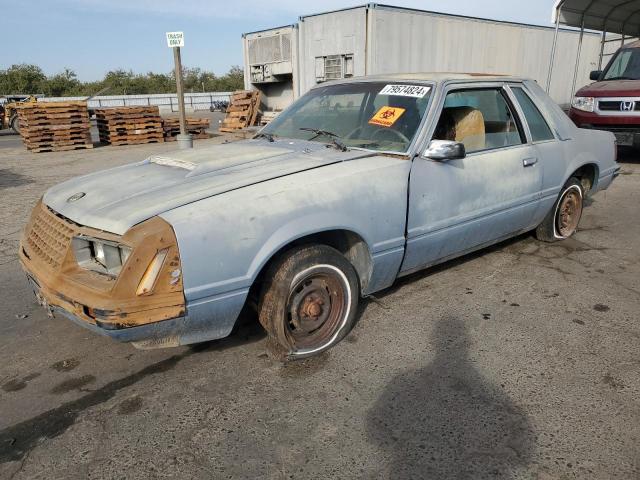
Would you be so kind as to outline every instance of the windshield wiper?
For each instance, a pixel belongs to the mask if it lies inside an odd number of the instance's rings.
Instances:
[[[336,134],[329,131],[307,127],[300,127],[299,130],[308,131],[316,134],[307,140],[311,141],[319,136],[325,136],[331,138],[332,142],[339,150],[343,151],[347,151],[347,146],[340,140],[340,136]]]
[[[621,76],[617,76],[619,77],[613,77],[604,79],[605,81],[622,80],[637,80],[637,79],[629,77]]]
[[[253,137],[254,139],[261,138],[265,138],[271,143],[275,141],[274,139],[274,135],[264,132],[260,132]]]

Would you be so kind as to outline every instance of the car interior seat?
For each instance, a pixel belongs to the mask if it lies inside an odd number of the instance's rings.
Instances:
[[[486,145],[486,137],[484,116],[481,111],[472,107],[464,106],[459,107],[448,107],[444,108],[434,134],[434,139],[455,141],[463,143],[467,151],[471,152],[485,149]]]

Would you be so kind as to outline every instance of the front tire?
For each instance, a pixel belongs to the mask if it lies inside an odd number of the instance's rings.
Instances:
[[[341,341],[351,330],[356,318],[359,296],[359,285],[357,275],[351,263],[338,251],[325,245],[309,245],[295,248],[287,252],[272,264],[266,274],[266,278],[259,304],[259,320],[270,336],[284,351],[289,358],[303,358],[318,354],[330,348]]]
[[[584,192],[582,184],[578,178],[572,177],[564,186],[556,202],[543,221],[536,229],[536,236],[539,240],[547,242],[553,242],[566,239],[572,236],[577,230],[583,211]]]

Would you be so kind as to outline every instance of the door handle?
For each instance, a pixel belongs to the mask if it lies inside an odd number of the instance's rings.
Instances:
[[[530,167],[535,165],[538,161],[538,159],[536,158],[525,158],[527,159],[523,159],[523,167]]]

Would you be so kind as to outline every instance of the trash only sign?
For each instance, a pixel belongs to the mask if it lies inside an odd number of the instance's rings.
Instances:
[[[184,36],[183,32],[167,32],[166,35],[167,43],[169,48],[176,47],[184,47]]]

